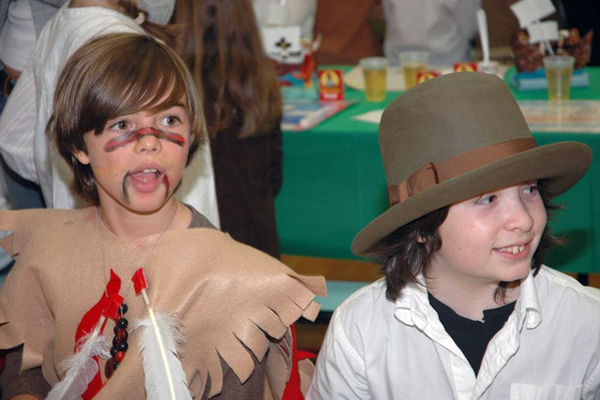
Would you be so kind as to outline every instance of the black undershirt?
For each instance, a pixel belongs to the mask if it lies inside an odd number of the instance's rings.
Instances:
[[[488,344],[494,336],[504,325],[513,311],[516,301],[498,308],[484,311],[484,322],[476,321],[460,316],[450,308],[435,298],[429,292],[429,300],[431,305],[438,314],[441,322],[447,332],[461,350],[468,360],[476,375],[478,374],[481,364],[484,355]]]

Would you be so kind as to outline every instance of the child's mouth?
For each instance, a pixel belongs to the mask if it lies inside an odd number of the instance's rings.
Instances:
[[[156,169],[152,168],[148,169],[143,169],[142,171],[131,174],[130,177],[131,177],[144,183],[148,183],[152,181],[153,180],[160,178],[161,174],[161,172]]]
[[[164,181],[165,171],[161,169],[153,167],[143,167],[127,174],[126,179],[127,177],[132,188],[139,192],[146,193],[152,192],[158,189]]]

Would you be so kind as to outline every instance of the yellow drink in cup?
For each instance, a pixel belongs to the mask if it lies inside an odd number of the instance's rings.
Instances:
[[[386,58],[382,57],[370,57],[359,60],[360,65],[363,73],[365,84],[365,93],[367,101],[378,102],[383,102],[386,98],[386,91],[387,69],[388,62]]]
[[[574,58],[570,56],[549,56],[544,58],[544,62],[546,77],[548,85],[548,96],[550,101],[557,101],[568,100],[570,96],[571,80],[574,62]]]
[[[423,72],[427,69],[428,63],[429,53],[422,51],[409,51],[400,53],[400,61],[403,71],[406,89],[409,89],[417,84],[417,80],[419,72]]]
[[[402,66],[406,89],[409,89],[417,84],[418,74],[425,71],[427,67],[427,63],[409,63]]]

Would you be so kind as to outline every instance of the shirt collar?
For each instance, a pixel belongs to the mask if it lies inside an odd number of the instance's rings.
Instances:
[[[533,275],[533,271],[530,271],[528,277],[521,283],[519,297],[515,309],[518,320],[518,325],[520,330],[525,323],[526,329],[535,329],[542,322],[542,313],[535,283],[535,278]]]
[[[431,316],[436,314],[429,303],[425,280],[422,274],[417,277],[417,282],[410,283],[402,291],[401,296],[395,301],[395,316],[403,323],[410,326],[415,326],[420,329],[427,325]],[[534,278],[532,270],[521,284],[519,296],[515,309],[519,330],[525,325],[529,329],[535,329],[542,322],[542,314]]]

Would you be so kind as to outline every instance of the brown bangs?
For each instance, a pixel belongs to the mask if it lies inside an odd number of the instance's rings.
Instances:
[[[93,118],[96,122],[95,130],[97,134],[101,133],[107,121],[118,116],[132,114],[143,110],[153,112],[164,110],[179,104],[184,99],[184,106],[190,115],[193,128],[198,116],[194,109],[197,101],[194,96],[190,96],[185,80],[185,71],[181,71],[180,66],[174,65],[170,57],[165,57],[165,50],[158,46],[131,46],[131,51],[126,56],[115,54],[114,59],[107,63],[110,67],[110,71],[106,71],[111,77],[94,86],[92,96],[97,101],[95,113],[101,118]],[[141,40],[147,39],[141,36]]]

